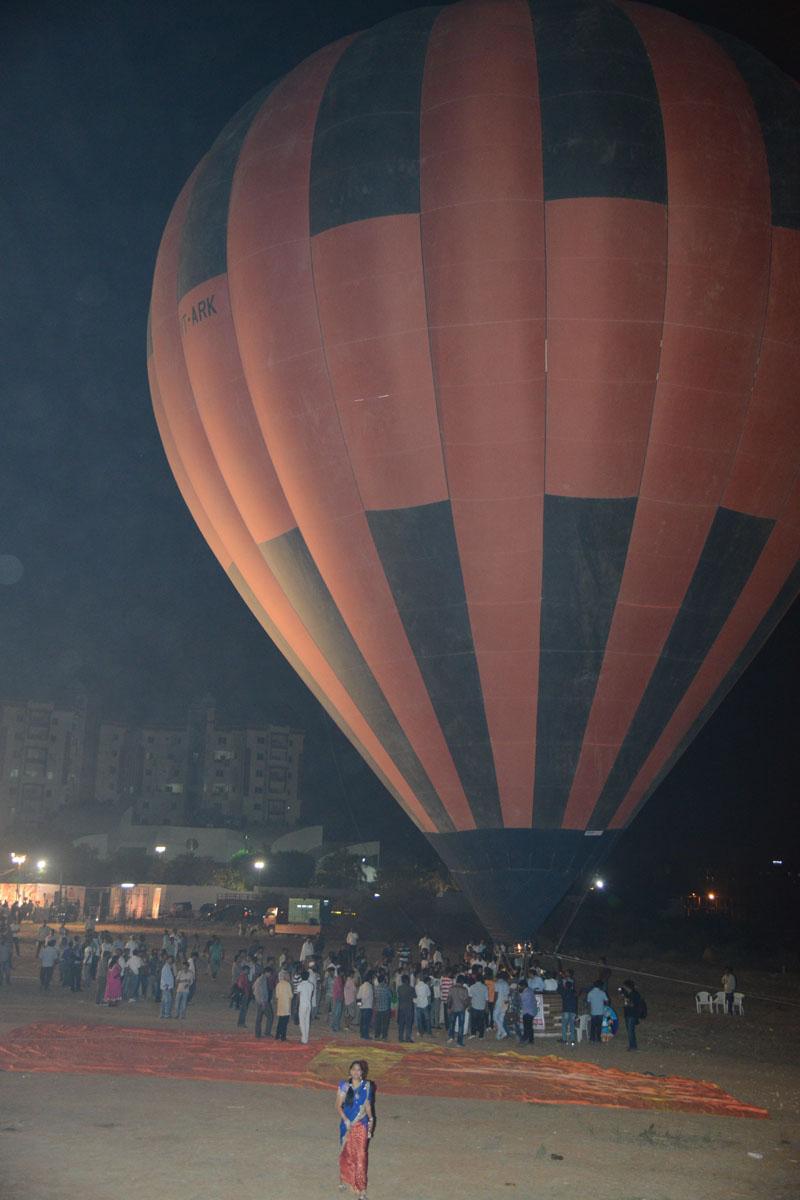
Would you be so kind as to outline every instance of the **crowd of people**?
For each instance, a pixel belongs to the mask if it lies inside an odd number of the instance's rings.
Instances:
[[[533,1044],[537,1023],[542,1027],[545,993],[560,1007],[561,1043],[575,1046],[580,1009],[586,1009],[590,1042],[608,1042],[616,1033],[620,1021],[608,991],[609,971],[583,989],[577,985],[572,969],[559,966],[554,973],[546,971],[538,960],[484,943],[469,944],[458,961],[447,960],[429,936],[422,936],[413,955],[408,945],[385,946],[376,961],[371,961],[352,929],[340,951],[325,951],[319,939],[306,938],[295,961],[285,951],[272,956],[258,943],[235,954],[231,969],[230,1008],[237,1010],[237,1025],[246,1027],[250,1008],[254,1010],[254,1035],[285,1041],[290,1023],[298,1027],[301,1042],[308,1043],[312,1022],[322,1019],[333,1033],[354,1032],[363,1040],[389,1041],[393,1028],[400,1043],[444,1033],[447,1043],[463,1047],[466,1040],[516,1039],[519,1044]],[[646,1015],[646,1005],[632,980],[625,980],[618,990],[631,1050],[637,1049],[636,1027]]]
[[[542,1032],[545,1008],[560,1017],[561,1043],[575,1046],[581,1017],[591,1043],[603,1044],[616,1035],[620,1020],[611,997],[608,968],[586,986],[578,986],[572,969],[558,963],[552,972],[519,949],[478,940],[467,945],[461,955],[448,958],[426,933],[412,949],[408,944],[386,945],[370,958],[356,931],[351,929],[339,950],[327,950],[319,931],[305,938],[295,959],[285,950],[272,955],[256,931],[249,931],[249,944],[235,952],[230,963],[229,1008],[235,1011],[237,1027],[245,1028],[252,1013],[254,1037],[286,1041],[291,1027],[297,1030],[301,1043],[309,1042],[312,1023],[323,1021],[332,1033],[351,1032],[366,1040],[409,1042],[440,1035],[451,1045],[462,1048],[467,1040],[514,1040],[521,1045],[532,1045],[537,1027]],[[96,1004],[112,1007],[150,1000],[159,1006],[160,1019],[186,1019],[202,975],[218,978],[226,958],[222,938],[166,928],[161,935],[101,932],[89,918],[81,935],[43,922],[35,935],[40,989],[49,992],[55,978],[64,990],[90,992]],[[21,914],[6,907],[0,914],[0,983],[10,983],[14,955],[18,956]],[[637,1049],[637,1025],[647,1014],[646,1003],[629,978],[616,990],[631,1050]]]

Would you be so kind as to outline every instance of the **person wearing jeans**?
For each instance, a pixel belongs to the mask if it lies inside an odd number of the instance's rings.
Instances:
[[[378,972],[377,981],[374,987],[375,1040],[387,1041],[391,1012],[391,992],[383,972]]]
[[[577,991],[572,970],[568,969],[559,981],[558,988],[562,1002],[561,1031],[562,1035],[561,1040],[563,1044],[576,1045],[576,1024],[578,1001]]]
[[[432,992],[428,977],[424,976],[417,981],[415,988],[415,1013],[417,1029],[420,1036],[430,1032],[430,1007]]]
[[[410,976],[402,973],[400,983],[397,990],[398,1002],[397,1018],[398,1024],[398,1041],[411,1043],[413,1040],[412,1035],[414,1020],[414,990],[410,984]]]
[[[360,1037],[364,1040],[370,1040],[370,1028],[372,1020],[374,1000],[374,991],[371,973],[367,973],[357,992],[357,1002],[360,1007]]]
[[[496,1036],[496,1040],[503,1040],[509,1036],[505,1026],[505,1017],[508,1005],[508,1000],[510,988],[506,972],[500,972],[495,983],[495,1000],[493,1014]]]
[[[340,1031],[344,1006],[344,978],[338,971],[334,976],[332,987],[332,1003],[330,1025],[332,1031],[336,1032]]]
[[[450,990],[448,995],[447,1006],[449,1015],[448,1026],[448,1042],[457,1039],[457,1045],[464,1047],[464,1034],[465,1014],[469,999],[469,994],[465,985],[466,981],[465,976],[459,975]]]
[[[488,999],[488,989],[486,983],[481,979],[476,979],[468,988],[470,999],[471,1021],[471,1038],[477,1037],[483,1040],[487,1015]]]
[[[625,979],[620,990],[624,1001],[624,1016],[628,1038],[628,1051],[634,1051],[638,1049],[636,1029],[643,1012],[646,1014],[646,1009],[641,995],[638,991],[633,980]]]
[[[174,959],[170,955],[161,970],[160,982],[161,998],[160,1018],[167,1019],[171,1016],[174,988],[175,986],[175,975],[173,967]]]
[[[589,1039],[591,1043],[601,1043],[601,1035],[603,1014],[609,999],[602,980],[597,980],[587,994],[586,999],[590,1014],[590,1035]]]
[[[253,997],[256,1004],[255,1037],[261,1038],[265,1020],[266,1022],[266,1038],[271,1036],[274,1017],[269,974],[265,971],[257,976],[253,984]]]
[[[534,1020],[537,1010],[537,995],[530,986],[526,986],[521,995],[521,1008],[523,1031],[520,1040],[520,1044],[533,1044],[534,1038]]]

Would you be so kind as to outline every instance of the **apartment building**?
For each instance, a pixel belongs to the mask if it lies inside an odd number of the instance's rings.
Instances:
[[[71,707],[62,707],[50,702],[19,701],[0,704],[0,823],[11,826],[16,820],[40,820],[79,800],[85,763],[86,704],[82,701]]]
[[[236,819],[244,819],[248,824],[283,823],[294,826],[299,818],[299,776],[304,737],[302,732],[286,726],[249,727],[242,729],[218,728],[212,716],[206,727],[203,807],[218,808]]]
[[[13,825],[16,820],[37,821],[70,804],[94,804],[113,810],[133,809],[135,819],[141,823],[179,825],[196,822],[297,825],[299,817],[299,779],[304,733],[286,726],[250,726],[239,728],[218,727],[211,699],[194,704],[184,727],[135,726],[113,721],[92,722],[87,735],[86,704],[68,709],[51,703],[19,702],[0,705],[0,827]]]

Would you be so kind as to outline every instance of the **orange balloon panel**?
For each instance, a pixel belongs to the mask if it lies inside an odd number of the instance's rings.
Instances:
[[[451,868],[493,933],[524,937],[542,921],[576,876],[597,864],[736,680],[798,593],[800,384],[800,103],[795,85],[750,48],[647,5],[591,0],[467,0],[449,7],[416,9],[323,49],[255,98],[230,122],[187,182],[166,229],[155,274],[148,343],[154,408],[175,478],[204,535],[257,618]]]

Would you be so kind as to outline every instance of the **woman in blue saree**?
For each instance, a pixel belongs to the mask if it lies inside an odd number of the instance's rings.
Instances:
[[[339,1158],[340,1190],[344,1191],[349,1187],[360,1200],[365,1200],[367,1183],[368,1148],[374,1125],[374,1116],[372,1103],[373,1085],[367,1078],[368,1064],[363,1060],[354,1060],[349,1067],[349,1079],[340,1082],[337,1089],[336,1107],[340,1120],[340,1153]]]

